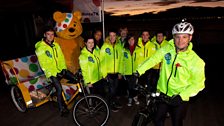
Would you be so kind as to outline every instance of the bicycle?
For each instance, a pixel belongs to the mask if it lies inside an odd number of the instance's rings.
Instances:
[[[95,126],[93,125],[100,126],[104,126],[108,120],[109,118],[110,113],[109,108],[105,100],[100,96],[86,93],[86,92],[83,85],[84,81],[83,82],[81,71],[80,71],[76,74],[76,78],[78,78],[78,82],[79,82],[81,89],[83,93],[83,97],[78,100],[74,106],[73,111],[73,118],[76,124],[80,126]]]
[[[157,103],[162,101],[166,101],[167,98],[168,97],[158,92],[149,92],[146,87],[142,86],[143,85],[138,84],[138,79],[136,79],[136,90],[141,94],[139,95],[143,95],[145,99],[145,102],[143,102],[144,104],[142,108],[140,108],[134,117],[133,121],[132,122],[132,126],[146,126],[152,122],[155,116],[155,115],[157,108]]]
[[[13,103],[20,112],[26,112],[28,108],[34,108],[39,106],[49,101],[56,101],[55,96],[56,91],[52,84],[47,80],[43,72],[40,68],[36,55],[32,55],[28,56],[6,61],[0,61],[3,72],[5,76],[6,82],[11,87],[10,91]],[[75,73],[75,82],[62,82],[62,95],[66,105],[69,106],[75,100],[77,100],[75,104],[71,107],[72,109],[72,113],[73,119],[76,125],[81,126],[87,126],[91,124],[91,126],[102,126],[106,124],[109,118],[110,113],[109,108],[105,100],[100,96],[92,94],[87,94],[84,89],[84,83],[82,75],[81,70]],[[83,95],[79,94],[82,93]]]

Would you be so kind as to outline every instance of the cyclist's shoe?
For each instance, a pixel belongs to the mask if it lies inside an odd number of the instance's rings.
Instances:
[[[138,97],[137,96],[133,98],[135,102],[136,105],[139,105],[141,103],[138,101]]]
[[[60,116],[65,117],[67,117],[69,113],[69,110],[65,107],[63,107],[60,111]]]
[[[118,108],[113,105],[111,107],[111,111],[114,112],[118,112],[120,110]]]
[[[132,106],[132,98],[130,98],[129,97],[127,106]]]

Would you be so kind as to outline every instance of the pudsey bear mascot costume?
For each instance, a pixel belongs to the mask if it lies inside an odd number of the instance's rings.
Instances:
[[[80,19],[81,21],[81,16],[82,16],[80,11],[76,11],[72,13],[64,13],[57,11],[53,13],[53,18],[56,22],[56,26],[55,27],[57,36],[55,39],[57,43],[59,43],[60,46],[63,52],[68,70],[69,70],[74,73],[80,68],[78,59],[82,48],[84,47],[84,41],[82,37],[80,36],[82,33],[83,30],[82,27]]]

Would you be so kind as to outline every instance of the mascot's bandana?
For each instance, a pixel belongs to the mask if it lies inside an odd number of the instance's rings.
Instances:
[[[67,28],[71,21],[73,17],[74,16],[70,13],[66,13],[66,17],[65,20],[59,23],[57,21],[56,26],[57,27],[55,27],[57,32],[63,31],[63,30]]]

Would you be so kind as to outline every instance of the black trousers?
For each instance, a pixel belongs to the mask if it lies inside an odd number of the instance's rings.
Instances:
[[[136,84],[136,77],[133,75],[126,75],[125,77],[128,84],[127,87],[128,87],[129,95],[128,97],[131,98],[135,97],[137,95],[137,91],[135,90]]]
[[[122,78],[118,80],[117,94],[119,96],[123,96],[127,95],[128,85],[127,79],[126,81],[125,78],[122,77]]]
[[[107,94],[108,92],[109,94],[108,89],[108,85],[107,87],[106,83],[107,85],[106,80],[102,79],[98,81],[95,83],[91,85],[93,86],[89,88],[91,94],[95,94],[100,96],[104,98],[107,98],[105,97]]]
[[[66,71],[65,69],[63,74],[58,73],[61,75],[57,77],[51,76],[50,79],[52,82],[52,83],[56,90],[57,99],[59,110],[62,110],[63,107],[66,107],[64,101],[62,97],[62,90],[63,90],[61,85],[60,80],[63,78],[67,79],[71,81],[75,81],[74,78],[74,77],[73,73],[67,70]]]
[[[109,89],[109,96],[108,97],[109,101],[108,101],[111,106],[112,103],[113,105],[116,100],[117,92],[117,90],[119,81],[118,78],[118,74],[108,74],[107,79],[108,83],[107,81]]]
[[[188,102],[184,102],[181,104],[177,106],[173,106],[168,104],[164,102],[161,102],[160,104],[159,102],[157,107],[158,107],[155,118],[155,126],[164,126],[164,124],[166,117],[167,112],[169,112],[171,116],[172,121],[172,125],[175,126],[183,126],[183,121],[186,115],[187,110],[188,106]]]

